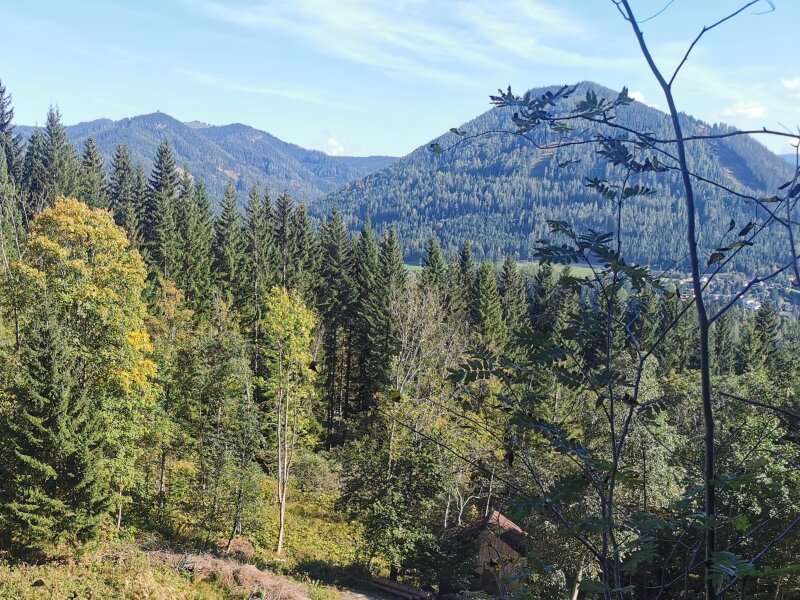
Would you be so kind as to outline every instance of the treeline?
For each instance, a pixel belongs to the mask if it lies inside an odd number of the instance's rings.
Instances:
[[[230,186],[216,216],[203,186],[176,165],[169,144],[161,144],[150,175],[133,165],[121,146],[107,174],[90,141],[81,158],[65,139],[57,111],[50,110],[46,128],[23,147],[15,141],[9,97],[1,90],[0,111],[3,288],[0,327],[0,544],[15,557],[59,556],[107,531],[130,526],[203,545],[228,544],[240,534],[262,542],[265,511],[277,511],[280,528],[267,542],[280,552],[293,534],[284,509],[296,485],[335,493],[339,510],[359,530],[362,562],[417,583],[458,590],[474,585],[476,552],[460,538],[467,524],[500,509],[526,528],[528,563],[496,581],[502,595],[519,585],[534,597],[556,597],[590,587],[612,560],[643,599],[652,581],[670,581],[694,563],[701,533],[702,486],[696,328],[686,299],[657,285],[621,285],[607,270],[596,279],[613,283],[614,297],[602,298],[570,271],[544,263],[528,277],[509,256],[500,267],[474,259],[470,243],[448,254],[432,236],[422,250],[421,271],[405,269],[401,241],[391,228],[378,235],[368,223],[352,236],[338,212],[313,227],[303,206],[254,187],[243,204]],[[734,312],[715,323],[712,356],[720,420],[731,426],[720,433],[719,535],[723,566],[759,551],[784,530],[800,487],[795,414],[800,383],[797,323],[782,323],[768,303],[752,317]],[[785,535],[762,562],[769,574],[748,573],[745,585],[771,591],[798,588],[797,575],[780,569],[797,561],[797,536]],[[628,386],[636,359],[650,346],[656,348],[637,371],[638,405],[621,392],[609,399],[603,390]],[[614,529],[608,522],[624,524],[624,535],[602,559],[592,552]],[[609,439],[606,420],[629,433],[624,449]],[[609,515],[601,502],[613,478],[617,502]],[[614,377],[597,390],[585,384],[611,372]],[[678,578],[682,586],[698,591],[703,581]],[[626,408],[628,417],[608,412],[615,401]],[[779,409],[764,413],[746,398]]]

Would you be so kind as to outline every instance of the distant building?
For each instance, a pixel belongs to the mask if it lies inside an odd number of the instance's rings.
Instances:
[[[485,592],[497,596],[514,577],[526,567],[528,533],[498,511],[493,511],[489,516],[481,520],[453,530],[446,535],[443,542],[444,554],[450,557],[450,561],[443,565],[440,575],[439,594],[453,594],[464,590]]]

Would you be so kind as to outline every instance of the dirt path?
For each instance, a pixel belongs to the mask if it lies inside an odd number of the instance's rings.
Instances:
[[[260,593],[260,597],[272,600],[310,600],[306,587],[302,584],[290,578],[259,569],[253,565],[241,563],[231,558],[223,558],[210,554],[183,554],[160,550],[147,551],[147,555],[153,563],[165,565],[190,574],[193,579],[212,582],[233,593],[246,595]]]

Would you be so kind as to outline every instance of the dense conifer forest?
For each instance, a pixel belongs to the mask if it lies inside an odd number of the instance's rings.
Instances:
[[[26,583],[25,570],[68,564],[87,571],[57,589],[82,597],[98,577],[101,593],[152,597],[151,581],[140,575],[140,588],[119,587],[100,563],[140,574],[140,553],[233,556],[305,582],[312,598],[339,597],[335,588],[388,580],[448,598],[467,589],[504,598],[800,598],[800,434],[800,325],[768,300],[748,311],[737,301],[758,284],[797,272],[797,256],[784,265],[800,190],[797,172],[752,140],[674,113],[672,120],[620,93],[584,84],[493,96],[496,109],[386,169],[309,208],[286,193],[229,183],[219,197],[161,140],[146,170],[121,143],[107,162],[93,136],[74,148],[56,107],[25,142],[16,130],[11,93],[0,82],[0,582],[18,597],[57,581],[44,574]],[[696,210],[708,236],[686,257],[678,239],[692,206],[681,208],[687,171],[701,181]],[[751,277],[725,300],[703,304],[707,279],[734,267]],[[180,597],[224,597],[215,586],[192,589],[172,568],[155,576]],[[677,122],[691,135],[711,136],[672,168],[652,157],[684,151],[673,134]],[[651,267],[667,267],[668,257],[693,276],[689,295]],[[592,150],[559,139],[575,120],[591,123]],[[468,142],[471,135],[507,127],[512,135]],[[731,192],[753,201],[743,209],[725,201]],[[106,553],[102,563],[85,562],[100,546]],[[619,127],[631,128],[632,138],[617,137]],[[538,261],[521,269],[519,257]]]

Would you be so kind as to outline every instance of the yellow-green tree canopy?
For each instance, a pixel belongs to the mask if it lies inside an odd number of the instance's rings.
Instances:
[[[21,533],[10,543],[39,550],[63,540],[87,538],[112,501],[119,508],[137,478],[136,466],[155,396],[152,381],[155,372],[150,339],[145,326],[146,306],[142,298],[146,273],[140,254],[130,246],[124,230],[115,225],[108,211],[93,209],[74,199],[59,198],[53,206],[36,215],[19,259],[11,265],[8,292],[3,298],[6,318],[15,322],[15,346],[0,354],[0,372],[7,373],[0,385],[6,409],[0,416],[0,426],[13,451],[3,465],[2,496],[9,498],[7,515],[10,527]]]
[[[75,199],[59,198],[53,207],[40,212],[33,221],[22,259],[13,265],[15,288],[21,320],[45,302],[58,316],[59,322],[70,331],[70,336],[91,367],[92,383],[110,391],[143,394],[154,371],[154,363],[150,360],[151,344],[144,324],[146,306],[142,299],[145,283],[146,271],[139,253],[131,247],[124,231],[115,225],[109,212],[92,209]]]
[[[267,375],[262,381],[263,388],[272,405],[269,415],[270,420],[274,421],[276,442],[279,516],[279,529],[277,545],[277,552],[282,553],[285,535],[285,515],[289,477],[296,447],[302,443],[310,443],[308,432],[313,419],[312,412],[315,372],[312,367],[311,343],[317,319],[298,295],[290,294],[285,288],[273,287],[265,302],[266,315],[261,323],[265,342],[264,355]]]

